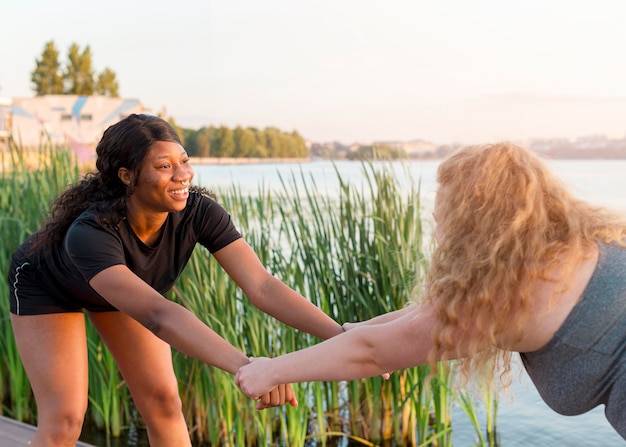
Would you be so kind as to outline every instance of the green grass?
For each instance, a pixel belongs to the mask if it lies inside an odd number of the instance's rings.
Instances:
[[[333,196],[319,192],[314,178],[297,173],[282,179],[282,191],[270,193],[262,184],[254,196],[243,194],[237,185],[216,192],[219,202],[229,211],[235,223],[270,271],[341,323],[365,319],[402,307],[409,301],[412,287],[424,279],[431,239],[425,235],[422,226],[419,183],[400,184],[389,165],[378,163],[361,163],[367,181],[359,187],[350,184],[336,171],[340,186]],[[428,384],[429,368],[422,367],[393,372],[388,382],[378,378],[336,383],[305,383],[294,386],[300,404],[298,408],[287,407],[257,412],[253,403],[233,385],[233,376],[174,352],[174,366],[179,379],[184,413],[197,445],[278,446],[304,445],[314,440],[317,445],[335,446],[340,438],[348,438],[350,445],[396,445],[451,446],[451,407],[460,402],[475,428],[482,445],[494,445],[488,441],[495,431],[497,401],[491,393],[484,400],[490,403],[487,425],[483,431],[471,398],[451,394],[448,373],[440,373]],[[207,324],[244,352],[258,356],[275,356],[320,342],[315,338],[282,325],[254,308],[205,250],[199,247],[169,297],[184,304]],[[18,244],[40,225],[50,201],[70,183],[78,179],[81,172],[69,153],[61,148],[42,147],[39,165],[26,164],[23,152],[15,146],[3,155],[9,167],[0,172],[0,266],[6,273],[11,254]],[[116,437],[134,422],[129,394],[113,361],[92,327],[88,325],[90,396],[87,423]],[[35,422],[35,403],[12,340],[7,299],[0,300],[0,395],[3,413],[21,421]],[[6,298],[9,286],[2,280],[0,291]]]

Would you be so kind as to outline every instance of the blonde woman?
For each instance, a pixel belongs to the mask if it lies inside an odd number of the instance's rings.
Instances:
[[[620,435],[626,439],[626,220],[617,214],[575,198],[534,153],[515,145],[504,143],[461,149],[442,162],[438,171],[439,188],[434,209],[437,245],[420,301],[405,308],[361,323],[344,325],[346,333],[307,349],[271,359],[257,359],[239,369],[235,378],[242,391],[252,398],[258,398],[278,384],[318,380],[347,380],[375,376],[385,372],[429,363],[434,367],[439,360],[458,359],[464,378],[472,375],[487,378],[510,371],[512,352],[519,352],[525,367],[545,402],[557,412],[567,415],[580,414],[604,404],[607,419]]]

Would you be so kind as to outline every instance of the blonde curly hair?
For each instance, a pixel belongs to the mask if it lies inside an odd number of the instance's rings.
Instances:
[[[546,270],[557,263],[558,255],[566,250],[576,259],[583,259],[587,244],[599,240],[623,244],[626,236],[626,222],[623,217],[604,208],[596,207],[574,197],[563,183],[556,178],[538,155],[511,142],[462,148],[441,163],[438,170],[438,209],[441,215],[442,235],[434,252],[423,291],[425,300],[433,305],[437,318],[434,333],[434,348],[430,356],[431,367],[435,367],[438,359],[445,360],[461,356],[458,340],[464,340],[463,351],[470,354],[460,361],[461,378],[475,377],[490,381],[498,371],[504,384],[511,371],[511,346],[520,339],[529,318],[532,301],[531,288],[536,279],[546,279]],[[572,269],[565,271],[562,284],[564,290],[572,284]]]

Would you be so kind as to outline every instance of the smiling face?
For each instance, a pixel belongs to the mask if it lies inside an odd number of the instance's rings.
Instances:
[[[127,202],[129,207],[149,213],[164,213],[183,210],[186,205],[189,192],[189,188],[194,172],[189,162],[189,158],[184,148],[176,142],[164,141],[157,141],[150,148],[144,160]],[[132,172],[122,167],[119,173],[121,180],[128,185],[133,184]]]

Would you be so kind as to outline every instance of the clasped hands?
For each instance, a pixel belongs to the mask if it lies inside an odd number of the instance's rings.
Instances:
[[[257,401],[256,406],[256,410],[261,410],[284,405],[288,403],[293,407],[297,407],[298,403],[291,384],[285,384],[273,385],[261,383],[260,377],[263,370],[262,365],[264,361],[269,361],[269,358],[257,358],[249,357],[250,363],[239,369],[235,376],[235,384],[249,397]],[[248,379],[244,381],[243,377]]]

